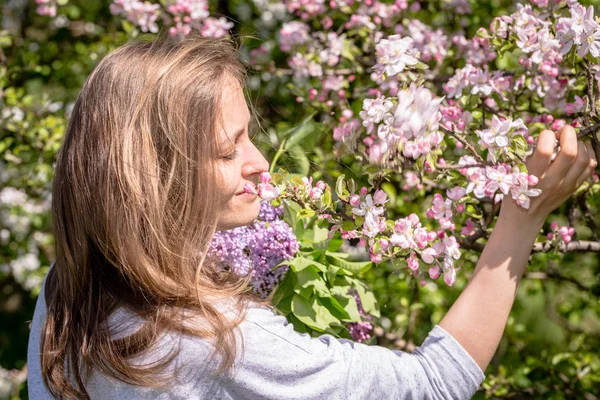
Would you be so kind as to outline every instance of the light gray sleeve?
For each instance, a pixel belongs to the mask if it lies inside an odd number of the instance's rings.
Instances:
[[[231,398],[242,399],[453,399],[470,399],[484,379],[484,373],[458,342],[439,326],[435,326],[422,345],[411,354],[400,351],[393,351],[383,347],[366,345],[326,335],[315,338],[295,332],[286,319],[265,308],[254,308],[249,311],[246,321],[242,325],[244,344],[244,357],[231,381],[225,383],[224,390]]]

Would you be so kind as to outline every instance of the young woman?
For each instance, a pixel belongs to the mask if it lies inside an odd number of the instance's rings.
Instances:
[[[63,398],[122,399],[152,398],[235,399],[299,399],[470,398],[484,378],[483,373],[497,347],[536,236],[548,214],[568,198],[598,165],[591,147],[577,141],[573,128],[542,132],[527,166],[538,178],[542,196],[534,198],[526,211],[506,197],[494,230],[466,289],[424,342],[412,354],[337,339],[326,334],[316,339],[294,332],[292,326],[245,290],[246,281],[236,278],[204,258],[214,232],[248,224],[259,214],[259,199],[242,191],[245,183],[256,183],[260,173],[268,170],[268,163],[249,139],[247,128],[251,116],[243,95],[245,74],[235,49],[229,41],[190,37],[184,40],[137,41],[126,44],[107,55],[88,78],[76,102],[57,162],[53,193],[53,216],[57,258],[47,277],[33,317],[28,357],[30,398],[35,399]],[[562,149],[551,162],[557,138]]]

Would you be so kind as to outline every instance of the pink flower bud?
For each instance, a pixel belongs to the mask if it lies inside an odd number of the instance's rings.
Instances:
[[[411,255],[407,260],[407,264],[410,269],[414,271],[418,270],[419,266],[419,262],[418,261],[414,255]]]
[[[378,190],[373,194],[374,203],[379,204],[384,204],[387,200],[387,194],[382,190]]]
[[[553,231],[556,231],[558,228],[558,223],[556,221],[552,221],[554,222],[551,222],[550,227]]]
[[[465,209],[465,205],[463,204],[458,204],[456,208],[457,212],[463,212]]]
[[[552,233],[548,233],[546,236],[548,240],[551,240],[549,241],[553,240],[554,236],[554,234]]]
[[[309,198],[314,199],[312,200],[317,200],[321,198],[323,193],[319,188],[315,187],[316,188],[312,188],[309,193]]]
[[[257,193],[254,185],[250,184],[251,183],[246,183],[244,186],[244,193],[252,194],[256,194]]]
[[[553,130],[558,130],[563,127],[566,123],[565,120],[561,119],[557,119],[552,123],[551,128]]]
[[[349,201],[350,205],[351,205],[354,207],[358,206],[360,203],[360,196],[355,194],[354,194],[350,196]]]
[[[361,247],[365,247],[366,245],[366,239],[362,238],[359,241],[358,246]]]
[[[268,172],[264,172],[260,173],[260,176],[259,176],[262,183],[270,183],[272,179],[270,173]]]
[[[558,233],[562,236],[568,235],[568,227],[566,226],[562,226],[558,229]]]
[[[324,182],[320,180],[320,181],[317,182],[315,186],[317,186],[315,187],[322,191],[325,191],[326,187],[326,186],[325,182]]]
[[[342,116],[348,119],[351,118],[352,118],[353,114],[352,110],[348,109],[346,109],[342,111]]]
[[[368,192],[368,191],[367,187],[364,187],[364,186],[360,188],[360,194],[361,196],[365,196]]]
[[[568,231],[568,235],[573,236],[575,233],[575,229],[573,227],[569,227]]]
[[[378,263],[382,261],[382,257],[381,254],[375,254],[371,253],[370,256],[371,261],[375,263]]]
[[[536,176],[532,175],[528,175],[527,180],[529,185],[534,186],[538,184],[539,182],[539,180]]]
[[[437,266],[433,266],[429,268],[428,272],[431,279],[437,279],[440,275],[440,270]]]
[[[382,250],[386,250],[387,249],[389,245],[389,241],[385,239],[380,239],[379,241],[380,247],[381,245]]]
[[[562,237],[562,238],[565,243],[569,243],[572,239],[573,238],[569,235],[566,235]]]

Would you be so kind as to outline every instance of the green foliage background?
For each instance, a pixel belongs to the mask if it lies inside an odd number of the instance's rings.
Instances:
[[[86,78],[96,63],[108,52],[129,39],[133,27],[110,15],[108,1],[72,0],[59,8],[59,17],[55,20],[35,14],[35,2],[7,1],[1,6],[2,26],[0,33],[0,189],[6,198],[0,198],[0,381],[0,398],[26,398],[26,355],[29,326],[40,284],[53,259],[53,241],[50,233],[49,190],[53,172],[53,160],[66,127],[69,110]],[[509,398],[596,399],[600,390],[600,265],[597,254],[535,254],[522,283],[501,344],[486,374],[486,379],[476,397]],[[454,288],[428,283],[423,289],[401,269],[385,264],[353,274],[351,279],[359,278],[371,287],[379,304],[380,317],[374,322],[377,327],[372,343],[410,351],[423,340],[432,327],[440,320],[464,287],[477,260],[477,254],[465,254],[463,267]],[[309,116],[311,111],[299,109],[283,78],[267,80],[256,77],[260,83],[251,94],[251,101],[262,117],[263,132],[257,139],[262,151],[272,161],[284,137],[293,143],[277,155],[279,166],[301,174],[310,174],[333,185],[341,173],[361,181],[359,168],[350,157],[337,164],[332,155],[331,129],[316,121],[303,129],[291,141],[289,130]],[[274,37],[254,25],[255,11],[249,3],[231,0],[212,4],[211,11],[235,17],[237,32],[248,37],[244,42],[246,50]],[[512,1],[496,0],[487,2],[470,1],[474,12],[464,18],[470,36],[479,26],[488,26],[492,16],[507,14],[515,7]],[[391,198],[393,212],[402,215],[424,210],[427,193],[414,191],[402,192],[400,184],[391,182],[385,188]],[[422,2],[433,22],[451,24],[461,23],[436,10],[437,1]],[[308,268],[301,283],[306,286],[320,269]],[[324,253],[320,253],[321,260],[332,260]],[[291,269],[303,270],[298,261]],[[348,165],[346,171],[340,171],[339,165]],[[559,222],[567,223],[565,215]]]

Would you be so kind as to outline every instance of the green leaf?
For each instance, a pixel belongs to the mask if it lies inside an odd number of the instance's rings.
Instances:
[[[335,190],[337,195],[340,199],[345,201],[348,199],[349,193],[346,187],[346,183],[344,180],[345,175],[343,174],[338,177],[338,178],[336,182]]]
[[[335,297],[336,299],[343,308],[348,315],[348,319],[349,319],[353,322],[358,322],[362,320],[358,307],[357,303],[353,296],[347,294],[345,295],[339,295]]]
[[[293,228],[298,220],[297,217],[298,211],[299,213],[301,209],[300,205],[295,202],[287,200],[283,203],[284,207],[284,211],[283,218],[285,222]]]
[[[306,153],[300,146],[295,146],[290,149],[290,154],[293,159],[298,167],[296,171],[297,173],[304,176],[309,174],[310,170],[310,162]]]
[[[356,229],[356,225],[353,221],[347,220],[345,221],[344,221],[341,227],[344,231],[351,231],[355,229]]]
[[[315,111],[306,118],[297,126],[285,132],[282,136],[286,138],[286,142],[283,147],[286,151],[302,142],[305,138],[312,134],[316,131],[316,124],[313,122],[313,118],[316,113]]]
[[[313,217],[315,215],[315,211],[311,209],[301,209],[297,214],[297,218],[301,219],[305,219]]]
[[[314,330],[324,331],[332,324],[339,324],[340,320],[331,314],[328,309],[324,306],[314,297],[306,299],[299,295],[295,295],[292,300],[292,307],[291,307],[293,315],[299,320]]]
[[[315,266],[311,266],[302,270],[297,273],[297,280],[296,288],[300,288],[313,287],[315,292],[318,296],[323,297],[330,296],[329,290],[323,278],[319,273],[319,269]]]
[[[293,297],[293,294],[282,299],[276,304],[273,305],[282,313],[282,314],[286,316],[291,313],[291,305]]]
[[[363,309],[368,313],[376,317],[380,317],[379,306],[375,297],[371,290],[363,283],[357,280],[354,280],[354,287],[357,291],[360,298]]]
[[[348,261],[338,257],[327,254],[327,259],[330,263],[345,270],[357,274],[355,273],[365,272],[369,270],[372,266],[372,262],[368,261],[360,262],[354,262]]]
[[[290,265],[295,272],[299,272],[311,266],[314,266],[322,272],[326,272],[328,267],[316,261],[306,258],[300,256],[293,259]]]
[[[349,314],[339,301],[333,297],[322,297],[318,299],[323,305],[332,315],[340,320],[350,320],[351,318]]]

